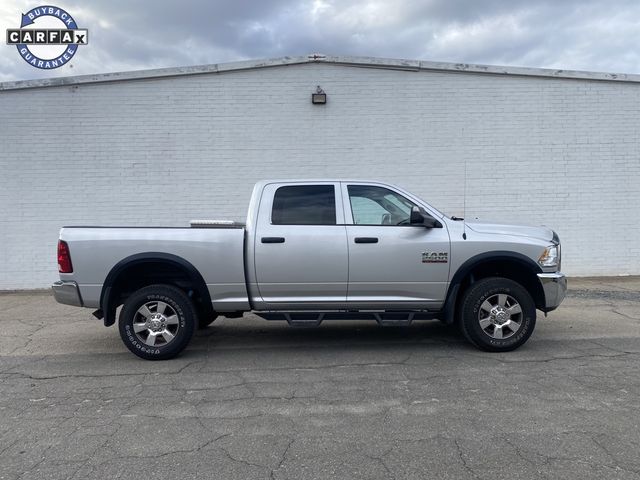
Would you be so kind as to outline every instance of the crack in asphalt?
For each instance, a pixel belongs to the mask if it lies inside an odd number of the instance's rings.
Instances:
[[[64,378],[99,378],[122,377],[131,377],[153,375],[159,373],[154,371],[148,372],[116,373],[112,373],[96,374],[92,375],[88,374],[64,374],[56,375],[38,376],[21,372],[1,371],[0,375],[17,376],[34,380],[52,380]],[[178,375],[191,366],[203,362],[202,360],[199,360],[188,363],[176,371],[165,372],[161,372],[162,375]],[[46,355],[45,357],[39,360],[40,361],[47,359]],[[18,368],[14,366],[10,369]]]
[[[560,361],[565,361],[596,358],[610,358],[610,359],[628,356],[636,356],[640,354],[640,352],[628,351],[618,351],[621,353],[616,355],[592,354],[577,355],[571,356],[554,357],[542,359],[509,360],[504,358],[494,358],[490,356],[482,356],[471,354],[469,355],[475,357],[490,360],[502,364],[532,364],[541,363],[541,364]]]
[[[272,469],[271,469],[269,474],[270,480],[275,480],[275,475],[278,470],[283,466],[290,448],[293,444],[295,440],[295,439],[292,438],[284,450],[276,467]]]
[[[34,471],[47,460],[46,453],[51,449],[53,445],[49,445],[42,453],[42,458],[35,464],[20,474],[17,478],[19,480],[25,476],[25,475]]]
[[[219,446],[218,449],[222,451],[225,455],[225,456],[231,460],[236,463],[240,463],[250,467],[255,467],[267,470],[270,468],[267,466],[251,462],[238,458],[234,457],[228,450],[221,446]]]
[[[308,367],[262,367],[231,369],[222,370],[210,369],[200,373],[204,374],[211,373],[287,371],[301,372],[310,371],[317,371],[346,368],[405,366],[410,365],[415,366],[424,365],[428,363],[416,363],[408,364],[403,361],[395,362],[369,362],[327,365],[323,366]],[[533,359],[515,359],[499,358],[489,355],[482,355],[466,352],[467,356],[503,364],[528,364],[545,363],[598,358],[618,358],[628,356],[639,356],[640,352],[620,350],[616,350],[600,345],[604,348],[608,348],[619,353],[616,355],[590,354]],[[0,375],[15,376],[36,380],[52,380],[64,378],[98,378],[121,377],[131,377],[153,375],[159,372],[106,373],[96,374],[75,374],[45,375],[39,376],[22,372],[15,372],[3,371]],[[179,375],[190,366],[203,362],[199,360],[187,364],[177,371],[161,372],[162,375]]]
[[[608,310],[615,314],[619,315],[627,319],[635,321],[640,321],[640,318],[631,316],[619,311],[614,308],[615,309]]]
[[[478,480],[481,478],[468,464],[465,458],[464,459],[464,454],[461,446],[458,440],[456,439],[453,440],[457,450],[457,454],[462,465],[465,470],[474,478]]]
[[[379,463],[384,469],[387,474],[387,476],[394,480],[396,477],[389,467],[384,459],[384,457],[394,450],[394,447],[391,447],[384,452],[378,456],[370,455],[365,453],[366,457]]]

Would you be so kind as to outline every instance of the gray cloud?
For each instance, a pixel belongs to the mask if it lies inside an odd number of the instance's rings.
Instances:
[[[313,52],[497,64],[640,73],[640,57],[637,46],[640,29],[640,2],[626,0],[603,2],[599,0],[426,0],[422,1],[306,0],[252,0],[218,1],[194,0],[187,2],[164,0],[149,2],[126,0],[68,0],[62,6],[73,14],[80,25],[90,29],[90,45],[82,48],[73,61],[73,66],[51,71],[39,71],[28,65],[9,46],[0,58],[0,81],[16,79],[220,62],[244,59],[308,54]],[[0,6],[0,20],[4,29],[18,26],[20,13],[34,6],[25,0],[12,0]]]

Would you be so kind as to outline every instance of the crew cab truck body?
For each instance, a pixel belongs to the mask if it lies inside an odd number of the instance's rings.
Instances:
[[[63,227],[60,232],[58,252],[60,280],[53,285],[54,298],[60,303],[96,309],[94,313],[107,327],[118,321],[121,338],[132,352],[146,359],[171,358],[187,346],[195,328],[208,325],[219,315],[236,318],[249,310],[264,318],[285,320],[295,326],[314,326],[325,320],[373,319],[384,325],[405,325],[414,320],[437,318],[448,324],[457,323],[465,337],[482,350],[509,351],[525,343],[535,327],[536,309],[546,313],[560,305],[566,292],[566,278],[560,271],[560,243],[557,235],[549,228],[472,222],[446,215],[401,188],[379,182],[307,180],[259,182],[253,190],[246,223],[193,221],[190,228],[121,227]]]

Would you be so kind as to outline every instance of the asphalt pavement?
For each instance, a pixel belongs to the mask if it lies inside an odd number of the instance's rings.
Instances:
[[[86,310],[57,305],[51,296],[40,292],[0,293],[0,479],[102,479],[106,478],[141,479],[362,479],[515,479],[519,478],[608,479],[640,478],[640,277],[570,279],[570,293],[564,304],[547,318],[539,313],[537,329],[527,344],[515,352],[500,354],[483,353],[468,345],[454,330],[435,321],[416,323],[409,327],[379,327],[373,322],[328,322],[314,329],[297,329],[247,315],[241,319],[219,319],[210,327],[197,333],[189,348],[177,359],[161,362],[144,361],[132,355],[120,341],[116,327],[106,328]]]

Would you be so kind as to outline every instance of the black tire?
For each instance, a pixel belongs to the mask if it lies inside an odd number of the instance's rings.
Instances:
[[[193,335],[198,320],[196,312],[190,299],[183,291],[173,286],[159,284],[142,288],[131,295],[125,303],[119,317],[119,332],[124,343],[131,352],[144,359],[151,360],[163,360],[175,357],[187,346]],[[135,332],[134,323],[141,326],[144,321],[155,322],[152,328],[165,329],[153,334],[151,329],[144,329],[139,332]],[[153,315],[159,315],[160,307],[168,314],[163,320],[149,317],[138,311],[148,304],[146,311]],[[151,335],[157,338],[150,340],[158,345],[151,346],[144,341],[144,337]]]
[[[480,280],[469,287],[463,295],[460,307],[459,326],[466,339],[481,350],[495,352],[502,352],[514,350],[524,344],[532,334],[536,323],[536,310],[534,302],[528,291],[516,282],[505,278],[493,277]],[[501,319],[497,319],[498,324],[503,324],[504,328],[495,324],[491,320],[491,314],[486,308],[496,302],[495,309],[501,306],[499,298],[512,310],[503,307],[510,319],[514,320],[511,327]],[[515,303],[520,307],[520,313],[510,314],[511,311],[517,312],[518,308]],[[493,316],[501,313],[492,309]],[[504,336],[504,338],[497,338],[493,336]]]
[[[217,317],[218,316],[214,314],[214,315],[203,317],[204,316],[199,316],[198,323],[198,329],[205,329],[215,321]]]

